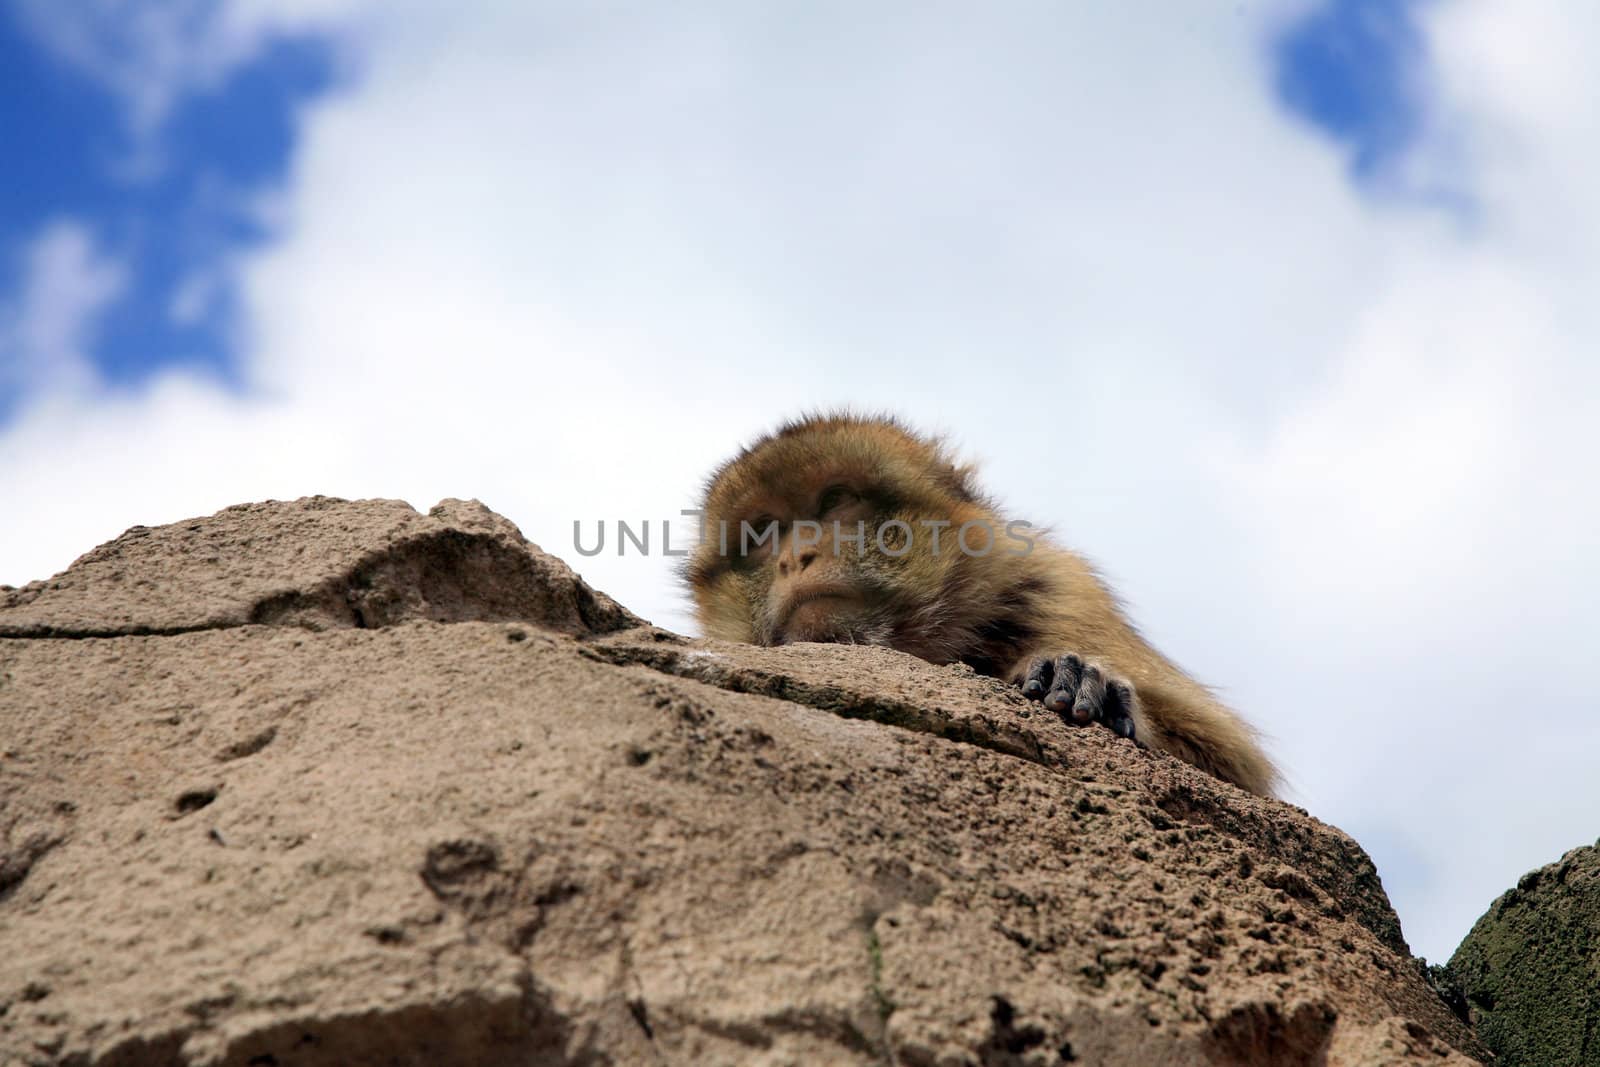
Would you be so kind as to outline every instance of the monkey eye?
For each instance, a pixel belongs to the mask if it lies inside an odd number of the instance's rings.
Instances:
[[[740,565],[750,563],[753,557],[758,557],[762,555],[773,556],[777,555],[779,540],[784,532],[784,523],[771,514],[763,514],[757,517],[735,524],[730,531],[730,555],[734,563]]]
[[[817,507],[819,516],[828,514],[841,506],[859,498],[847,485],[833,485],[826,488],[819,497]]]

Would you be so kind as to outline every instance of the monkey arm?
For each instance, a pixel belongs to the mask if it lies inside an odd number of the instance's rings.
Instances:
[[[1158,748],[1252,792],[1272,796],[1280,775],[1261,748],[1254,731],[1239,716],[1207,694],[1202,698],[1153,686],[1141,691],[1142,704],[1152,727],[1151,747]]]
[[[1171,754],[1218,777],[1261,795],[1272,795],[1278,775],[1249,726],[1202,688],[1151,650],[1131,664],[1126,657],[1089,658],[1070,652],[1055,656],[1027,655],[1012,673],[1028,699],[1038,700],[1072,724],[1082,726],[1098,723],[1142,745]],[[1149,680],[1130,681],[1129,674]]]
[[[1020,685],[1026,698],[1039,701],[1075,725],[1100,724],[1147,747],[1164,751],[1252,792],[1271,796],[1279,776],[1250,726],[1202,686],[1151,646],[1126,618],[1118,601],[1086,562],[1072,552],[1051,547],[1035,561],[1035,579],[1042,591],[1034,634],[1005,677]]]

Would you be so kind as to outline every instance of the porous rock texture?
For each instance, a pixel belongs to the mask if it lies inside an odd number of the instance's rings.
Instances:
[[[1479,919],[1450,960],[1447,975],[1464,1002],[1483,1041],[1500,1057],[1494,1062],[1511,1067],[1600,1067],[1600,844],[1570,850],[1557,861],[1526,874]]]
[[[1096,729],[1074,729],[998,682],[881,649],[812,645],[767,649],[691,640],[643,624],[478,504],[448,500],[423,517],[400,502],[315,499],[234,507],[209,518],[124,534],[52,580],[0,594],[0,1063],[88,1065],[817,1064],[1467,1064],[1484,1050],[1424,982],[1366,853],[1337,829]]]

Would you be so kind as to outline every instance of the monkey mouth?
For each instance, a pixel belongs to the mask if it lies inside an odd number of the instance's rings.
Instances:
[[[774,644],[798,641],[822,641],[839,640],[850,629],[840,617],[841,610],[850,605],[864,603],[860,591],[846,583],[819,583],[796,590],[785,602],[774,627]]]

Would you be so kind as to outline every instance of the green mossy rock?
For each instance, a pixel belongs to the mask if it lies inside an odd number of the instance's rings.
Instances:
[[[1516,887],[1500,897],[1474,926],[1449,962],[1449,971],[1466,1002],[1480,1038],[1499,1056],[1497,1064],[1507,1067],[1600,1067],[1600,844],[1568,851],[1559,861],[1525,874]]]

